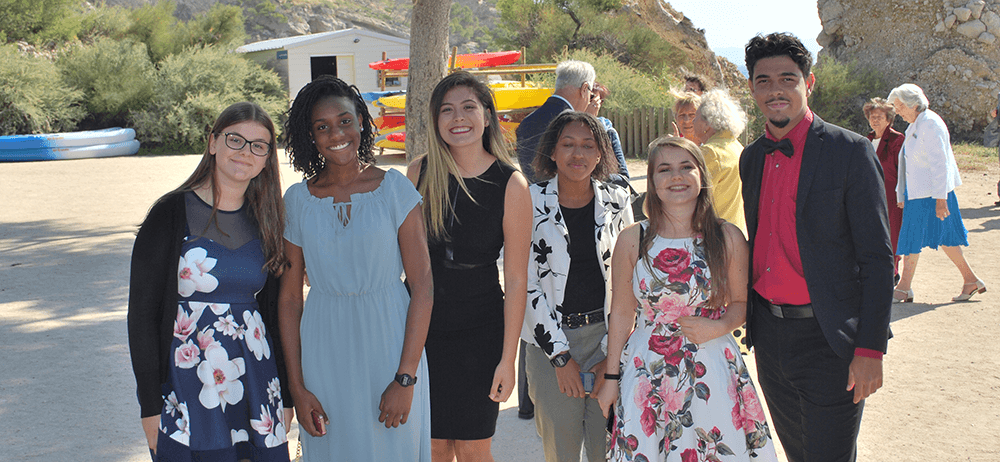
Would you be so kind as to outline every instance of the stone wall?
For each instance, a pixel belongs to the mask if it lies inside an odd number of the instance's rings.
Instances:
[[[816,40],[824,47],[820,54],[829,54],[842,61],[851,61],[880,70],[892,87],[905,83],[915,83],[927,93],[931,108],[945,119],[954,138],[965,139],[979,138],[988,119],[990,109],[996,107],[1000,80],[1000,0],[891,0],[880,2],[865,0],[818,0],[818,8],[823,30]]]

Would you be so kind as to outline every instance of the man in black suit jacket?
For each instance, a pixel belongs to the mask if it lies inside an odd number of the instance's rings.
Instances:
[[[596,73],[592,65],[582,61],[569,60],[558,63],[556,70],[555,92],[546,100],[543,105],[524,118],[516,130],[518,158],[522,172],[530,183],[537,182],[532,165],[538,143],[549,124],[553,120],[562,112],[566,110],[584,111],[589,103],[592,95]]]
[[[745,48],[750,91],[767,120],[767,134],[745,148],[740,164],[751,257],[747,339],[755,348],[759,380],[775,426],[789,461],[854,461],[864,399],[882,386],[882,356],[886,350],[892,291],[892,258],[882,172],[870,142],[857,134],[824,122],[810,111],[806,101],[816,81],[811,69],[812,57],[797,38],[786,33],[754,37]]]

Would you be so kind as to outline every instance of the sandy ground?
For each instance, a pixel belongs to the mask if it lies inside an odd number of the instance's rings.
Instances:
[[[149,460],[139,423],[126,339],[126,316],[129,258],[136,228],[153,200],[185,179],[200,158],[196,155],[0,164],[0,457],[0,461],[55,461],[72,460],[122,462]],[[1000,271],[1000,209],[993,207],[998,170],[995,165],[985,172],[966,172],[957,192],[970,233],[969,261],[992,290],[970,303],[952,303],[949,299],[960,291],[961,277],[941,251],[925,251],[914,284],[917,303],[894,307],[892,327],[895,334],[885,360],[885,386],[868,401],[860,437],[860,460],[937,461],[1000,461],[1000,350],[995,339],[1000,328]],[[532,422],[516,418],[516,397],[503,406],[493,449],[498,461],[542,461],[541,446]],[[286,187],[301,178],[283,164],[283,183]],[[641,176],[646,168],[638,163],[629,165],[634,176]],[[401,159],[385,157],[380,164],[400,166]]]

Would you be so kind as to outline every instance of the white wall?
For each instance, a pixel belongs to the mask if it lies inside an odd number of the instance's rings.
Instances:
[[[294,98],[302,87],[311,81],[310,58],[316,56],[337,56],[338,77],[346,82],[356,85],[361,92],[378,91],[377,72],[369,68],[368,63],[381,60],[383,51],[387,53],[389,58],[408,57],[409,45],[407,40],[383,36],[365,31],[352,31],[354,32],[333,37],[329,39],[288,48],[288,71],[289,97]],[[401,79],[401,86],[392,88],[399,89],[406,89],[406,79]]]

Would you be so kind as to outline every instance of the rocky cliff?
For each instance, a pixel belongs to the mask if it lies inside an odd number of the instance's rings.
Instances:
[[[828,53],[842,61],[854,61],[880,70],[892,87],[907,82],[918,84],[927,94],[931,108],[945,119],[954,137],[974,139],[980,136],[991,108],[996,106],[1000,80],[1000,0],[889,0],[881,2],[866,0],[818,0],[818,7],[823,29],[817,40],[824,47],[820,54]]]

